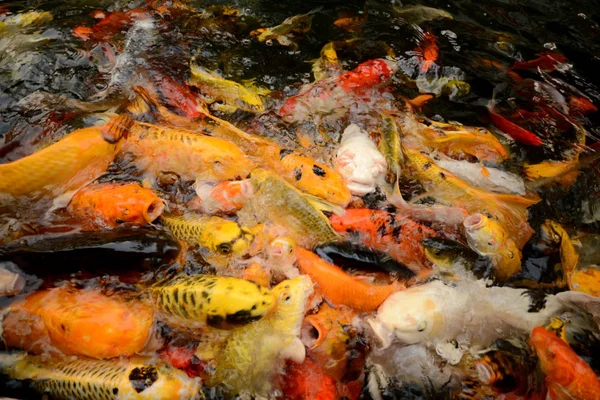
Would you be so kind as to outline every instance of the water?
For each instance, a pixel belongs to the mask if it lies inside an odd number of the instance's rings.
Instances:
[[[0,8],[15,14],[32,10],[52,12],[53,20],[0,37],[0,162],[7,163],[36,152],[74,130],[106,121],[135,96],[134,86],[158,87],[169,77],[181,85],[189,78],[189,58],[235,82],[254,80],[255,85],[269,89],[265,113],[257,116],[242,112],[217,114],[247,131],[272,138],[285,148],[299,147],[297,136],[311,140],[306,152],[322,162],[331,163],[341,133],[348,122],[347,116],[293,124],[286,123],[276,114],[283,101],[313,79],[311,67],[327,42],[361,39],[337,52],[344,70],[350,70],[365,61],[394,54],[402,65],[392,84],[395,93],[384,95],[386,104],[400,104],[403,98],[415,98],[420,90],[437,95],[420,109],[420,113],[433,120],[456,121],[466,125],[491,127],[488,106],[494,102],[505,112],[509,106],[536,112],[535,96],[545,96],[558,105],[572,94],[583,97],[600,106],[600,11],[596,2],[581,0],[428,1],[425,5],[448,12],[454,18],[414,21],[393,8],[418,3],[374,1],[263,1],[259,0],[167,2],[153,1],[42,1],[2,2]],[[600,235],[599,168],[591,161],[567,191],[558,185],[548,185],[541,193],[542,201],[529,209],[531,226],[537,233],[523,249],[523,271],[517,278],[535,283],[551,283],[558,275],[553,266],[561,261],[558,253],[546,254],[535,245],[541,241],[540,225],[549,218],[582,235]],[[547,160],[562,161],[570,159],[578,132],[571,127],[563,129],[546,117],[522,122],[547,142],[545,146],[531,148],[510,141],[511,158],[503,167],[520,175],[524,162],[532,164]],[[314,11],[310,30],[296,36],[297,50],[270,41],[262,44],[250,34],[256,29],[278,25],[287,17]],[[69,225],[63,214],[46,221],[28,220],[26,211],[24,220],[3,219],[2,242],[27,234],[52,231],[51,225]],[[563,53],[567,60],[557,71],[518,71],[525,83],[516,83],[507,71],[515,62],[531,60],[547,52]],[[427,31],[436,36],[440,55],[428,72],[420,71],[414,57]],[[177,204],[190,200],[191,182],[174,183],[164,178],[160,187],[162,196]],[[130,15],[152,14],[153,28],[140,34],[128,49],[125,44]],[[77,27],[91,27],[101,20],[98,10],[123,15],[115,20],[116,27],[107,26],[94,37],[84,40],[73,33]],[[593,147],[600,138],[600,113],[592,113],[575,118],[586,131],[585,145]],[[387,396],[441,396],[446,388],[415,388],[406,385],[402,391],[387,390]],[[573,346],[598,371],[598,360],[592,355],[598,338],[592,334]],[[60,273],[45,283],[45,287],[70,280],[85,285],[89,275],[84,267],[79,273]],[[338,28],[333,22],[343,17],[367,17],[356,33]],[[106,179],[124,180],[139,176],[117,163]],[[440,76],[468,83],[468,94],[445,86]],[[206,267],[195,253],[188,256],[187,272]],[[403,192],[409,198],[423,189],[404,181]],[[365,205],[381,206],[382,193],[367,195]],[[373,116],[361,109],[354,118],[367,124],[373,123]],[[77,111],[75,105],[94,100],[94,110]],[[121,59],[122,75],[114,74],[115,61]],[[29,396],[18,388],[11,391],[14,396]],[[581,152],[582,159],[594,155],[590,149]],[[532,86],[543,81],[544,91]],[[35,95],[43,92],[49,94],[41,100]],[[557,291],[552,287],[542,287],[548,293]],[[78,254],[76,270],[83,262]],[[129,51],[132,57],[125,59],[123,53]],[[362,398],[370,398],[363,388]]]

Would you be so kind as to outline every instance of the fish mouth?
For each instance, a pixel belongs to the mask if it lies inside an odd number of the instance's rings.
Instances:
[[[324,342],[329,330],[318,319],[316,315],[312,315],[305,318],[302,324],[300,338],[303,344],[308,348],[313,349],[319,346]]]
[[[476,230],[482,228],[485,222],[485,220],[483,215],[479,213],[468,216],[463,222],[463,224],[466,230]]]
[[[161,199],[157,199],[152,201],[144,211],[143,216],[146,222],[150,224],[155,220],[162,215],[165,207],[164,203]]]
[[[477,363],[475,368],[478,376],[479,381],[487,385],[494,383],[495,379],[494,378],[494,374],[490,367],[483,363],[479,362],[480,363]]]

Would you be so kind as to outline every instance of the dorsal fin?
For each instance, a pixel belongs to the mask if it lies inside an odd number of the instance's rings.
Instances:
[[[115,143],[119,141],[122,137],[126,137],[130,129],[135,122],[130,115],[126,114],[122,114],[118,116],[110,119],[108,123],[102,128],[102,134],[105,140],[110,143]]]

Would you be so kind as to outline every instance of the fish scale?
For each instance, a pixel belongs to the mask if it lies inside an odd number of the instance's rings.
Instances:
[[[271,291],[247,280],[229,277],[200,275],[192,277],[180,277],[168,282],[155,285],[149,290],[155,301],[156,307],[161,311],[163,318],[169,323],[191,329],[196,329],[207,325],[214,328],[227,329],[243,325],[263,317],[269,313],[275,305],[275,298]]]
[[[49,359],[43,359],[38,356],[27,356],[22,353],[13,354],[1,353],[0,358],[0,367],[12,379],[32,379],[35,390],[48,393],[55,399],[108,400],[131,399],[197,399],[202,398],[199,380],[190,378],[184,373],[163,364],[151,364],[141,357],[128,361],[114,360],[101,360],[78,358],[66,361]]]

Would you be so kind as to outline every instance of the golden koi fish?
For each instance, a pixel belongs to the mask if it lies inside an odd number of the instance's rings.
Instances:
[[[186,399],[204,399],[199,378],[189,378],[186,373],[162,363],[154,364],[143,358],[135,358],[130,360],[114,359],[104,361],[84,358],[66,359],[67,360],[47,359],[37,356],[29,356],[23,353],[13,354],[2,353],[0,357],[0,369],[12,379],[25,380],[33,380],[33,386],[37,391],[49,393],[54,399],[85,399],[89,400],[122,399],[134,400],[153,399],[175,400]]]
[[[241,326],[262,318],[274,309],[276,302],[276,297],[271,291],[247,280],[229,277],[217,276],[198,275],[191,277],[178,277],[167,282],[153,285],[149,290],[156,306],[166,320],[174,325],[192,329],[201,328],[205,326],[221,329],[229,329]]]

